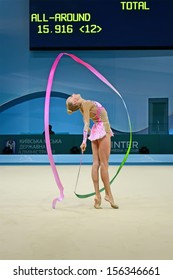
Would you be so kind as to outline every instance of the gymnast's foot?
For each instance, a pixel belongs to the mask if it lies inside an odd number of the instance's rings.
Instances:
[[[114,203],[114,201],[113,197],[106,195],[105,198],[105,200],[109,202],[112,208],[117,209],[120,207]]]
[[[97,195],[94,199],[94,208],[99,209],[101,209],[101,197],[97,197]]]

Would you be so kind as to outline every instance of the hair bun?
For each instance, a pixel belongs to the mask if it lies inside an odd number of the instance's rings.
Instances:
[[[68,109],[67,108],[67,113],[70,114],[74,113],[73,112],[72,110]]]

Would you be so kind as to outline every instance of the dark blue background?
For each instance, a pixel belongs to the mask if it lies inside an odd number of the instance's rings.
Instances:
[[[54,15],[56,13],[91,13],[92,19],[90,22],[62,22],[36,23],[34,22],[30,23],[30,49],[95,49],[119,49],[123,48],[128,49],[144,48],[169,49],[173,49],[173,21],[172,17],[173,7],[173,0],[147,0],[147,6],[151,10],[123,10],[119,0],[54,0],[30,0],[30,14],[35,13],[45,13],[47,18]],[[54,25],[58,24],[62,25],[67,24],[73,24],[74,28],[74,32],[71,34],[55,34],[54,32],[51,34],[37,34],[37,24],[49,24],[51,30],[54,30]],[[98,33],[83,34],[79,31],[79,27],[87,24],[95,24],[102,27],[102,31]]]

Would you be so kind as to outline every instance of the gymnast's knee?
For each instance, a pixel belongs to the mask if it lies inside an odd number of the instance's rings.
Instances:
[[[100,162],[98,161],[94,161],[92,165],[94,168],[99,169],[100,165]]]
[[[107,169],[109,164],[108,163],[107,161],[101,161],[100,164],[101,169],[102,168],[106,168]]]

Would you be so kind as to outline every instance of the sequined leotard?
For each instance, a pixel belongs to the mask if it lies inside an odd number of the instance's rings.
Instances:
[[[109,121],[107,113],[104,107],[99,103],[95,101],[93,101],[87,100],[82,103],[80,107],[80,110],[83,116],[84,123],[83,136],[83,143],[86,143],[87,139],[87,136],[89,131],[90,119],[94,122],[90,132],[90,137],[89,135],[88,139],[92,141],[102,138],[108,133],[112,136],[113,136],[112,130],[111,130]]]

